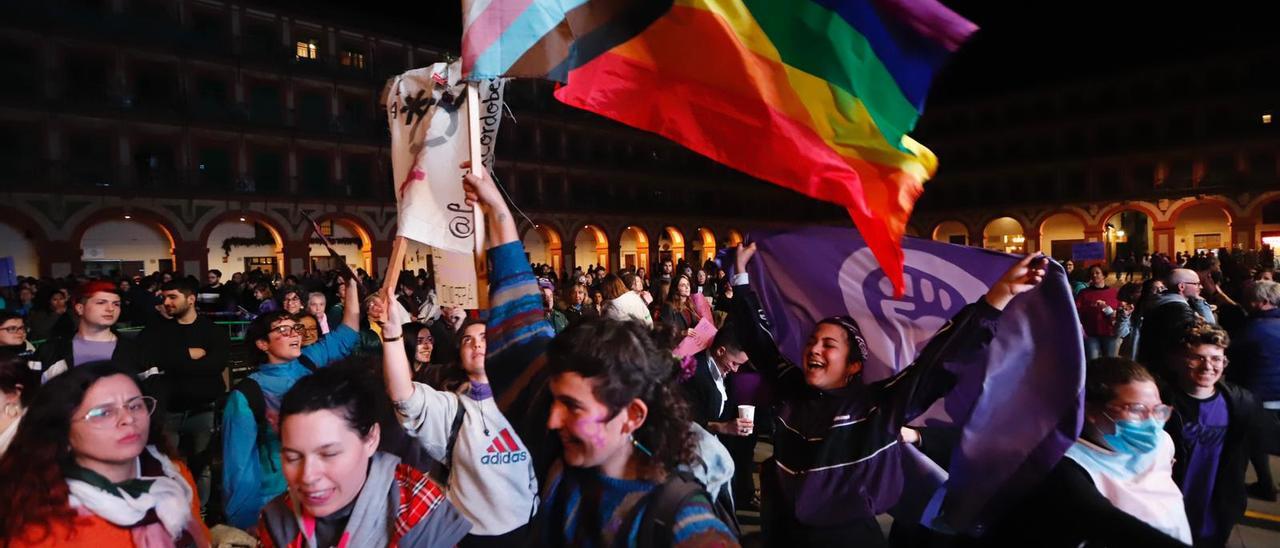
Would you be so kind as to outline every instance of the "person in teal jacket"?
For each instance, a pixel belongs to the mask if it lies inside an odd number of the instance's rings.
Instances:
[[[297,322],[284,311],[271,312],[257,318],[248,330],[246,340],[253,342],[260,368],[248,377],[260,387],[269,429],[260,438],[258,424],[243,391],[234,389],[229,395],[223,412],[222,435],[223,452],[222,493],[227,521],[235,527],[248,530],[257,523],[260,511],[266,504],[286,490],[286,483],[280,468],[280,444],[277,419],[281,398],[299,380],[315,370],[347,357],[357,347],[360,309],[357,283],[347,282],[344,289],[344,307],[341,325],[320,341],[303,348]]]

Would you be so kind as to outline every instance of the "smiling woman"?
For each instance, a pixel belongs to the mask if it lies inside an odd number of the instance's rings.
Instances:
[[[461,540],[472,526],[445,498],[442,487],[393,455],[376,451],[380,440],[378,387],[370,384],[367,373],[354,368],[327,368],[299,381],[284,397],[280,411],[282,468],[289,490],[264,508],[258,532],[265,546],[453,546]]]

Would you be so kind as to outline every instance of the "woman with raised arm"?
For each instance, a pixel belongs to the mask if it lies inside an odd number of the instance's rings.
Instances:
[[[918,354],[915,362],[888,379],[866,384],[860,375],[868,350],[857,321],[845,315],[818,321],[803,352],[803,364],[787,362],[774,344],[764,311],[750,285],[746,267],[757,248],[753,244],[737,249],[732,303],[729,320],[739,331],[739,339],[766,381],[773,385],[775,394],[774,457],[766,462],[761,475],[763,528],[768,545],[886,546],[886,542],[875,517],[895,506],[903,490],[900,448],[903,427],[951,390],[957,378],[945,365],[965,362],[985,351],[993,337],[1001,311],[1016,296],[1034,288],[1046,275],[1039,254],[1028,255],[1009,269],[980,300],[965,307],[942,328]]]
[[[469,381],[454,392],[445,392],[412,380],[410,361],[401,342],[401,326],[409,320],[401,307],[392,306],[383,329],[383,361],[388,393],[405,427],[431,457],[449,466],[448,498],[475,526],[461,546],[512,546],[526,543],[529,522],[537,510],[537,482],[529,449],[497,405],[486,370],[487,324],[474,320],[466,320],[459,331],[460,363]],[[527,299],[535,305],[540,319],[542,298],[520,244],[514,222],[496,187],[488,177],[469,176],[464,184],[470,206],[487,206],[492,264],[489,276],[498,292],[506,278],[519,273],[519,265],[534,283]],[[489,319],[494,331],[506,333],[505,315],[514,309],[496,298]]]

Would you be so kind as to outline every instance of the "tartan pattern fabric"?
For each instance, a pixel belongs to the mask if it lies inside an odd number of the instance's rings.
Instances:
[[[398,541],[445,500],[445,495],[440,485],[425,475],[405,464],[399,464],[396,468],[396,482],[400,489],[399,506],[396,513],[395,530],[390,546],[397,546]]]

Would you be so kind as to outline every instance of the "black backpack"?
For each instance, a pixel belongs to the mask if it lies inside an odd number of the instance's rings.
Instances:
[[[275,458],[262,458],[270,453],[264,450],[269,446],[270,434],[272,428],[267,419],[265,399],[260,385],[249,376],[236,383],[231,392],[239,391],[246,400],[248,406],[255,420],[257,433],[257,441],[256,445],[259,451],[259,456],[263,463],[269,465],[269,469],[275,470]],[[307,355],[299,355],[299,363],[305,367],[309,373],[313,373],[319,368]],[[219,448],[222,442],[217,439]]]
[[[676,523],[676,515],[679,509],[697,495],[703,495],[708,499],[717,518],[727,526],[736,538],[741,537],[741,530],[730,500],[723,496],[714,496],[707,491],[704,485],[688,472],[679,471],[668,476],[666,481],[647,495],[647,504],[643,505],[647,510],[638,531],[637,546],[641,547],[664,546],[672,546],[674,542],[673,530]],[[637,512],[642,505],[638,504],[632,512]],[[632,517],[628,522],[636,518]]]

